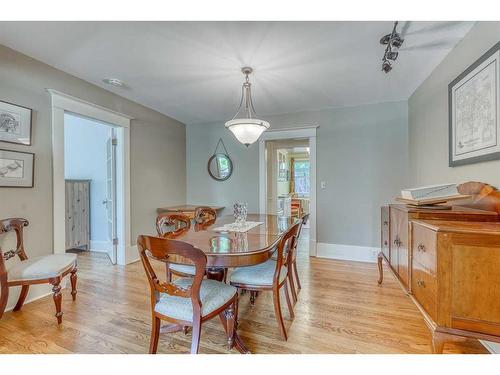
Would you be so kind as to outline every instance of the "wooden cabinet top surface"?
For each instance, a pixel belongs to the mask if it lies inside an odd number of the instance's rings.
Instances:
[[[500,222],[475,222],[457,221],[435,220],[412,220],[412,222],[421,225],[430,229],[437,232],[471,233],[480,234],[485,234],[499,236],[499,242],[500,240]]]
[[[467,217],[472,220],[487,221],[499,221],[500,218],[497,212],[462,206],[453,205],[448,209],[431,209],[412,207],[402,204],[390,204],[391,208],[412,214],[412,217],[422,219],[446,219],[446,217],[453,217],[456,221],[456,217],[461,216]]]

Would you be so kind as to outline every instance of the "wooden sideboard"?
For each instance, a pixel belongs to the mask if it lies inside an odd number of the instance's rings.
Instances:
[[[500,342],[500,260],[500,218],[498,210],[498,191],[489,195],[486,201],[480,194],[473,196],[472,201],[464,202],[467,206],[453,206],[449,209],[426,209],[397,204],[392,204],[381,208],[381,250],[378,257],[379,277],[379,285],[383,280],[383,261],[386,262],[406,293],[410,296],[424,316],[425,322],[431,331],[433,352],[441,354],[445,341],[462,340],[467,337]],[[463,185],[476,187],[480,185],[490,187],[480,183],[468,183]]]
[[[202,205],[191,205],[185,204],[187,205],[183,205],[173,206],[167,207],[157,208],[157,214],[168,213],[179,213],[189,217],[190,219],[194,219],[194,214],[197,207],[204,206]],[[219,216],[221,212],[224,208],[224,206],[208,206],[214,209],[217,213]]]

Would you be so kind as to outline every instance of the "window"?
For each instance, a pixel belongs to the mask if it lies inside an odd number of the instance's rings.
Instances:
[[[309,160],[294,160],[294,192],[300,197],[309,197],[310,193],[310,164]]]

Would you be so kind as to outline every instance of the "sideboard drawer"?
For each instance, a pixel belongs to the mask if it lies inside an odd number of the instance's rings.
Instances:
[[[389,207],[384,205],[381,209],[381,249],[387,260],[390,262],[390,256],[389,243],[390,239],[389,232]]]
[[[417,223],[412,222],[412,253],[413,259],[425,267],[430,272],[435,275],[436,269],[436,256],[437,236],[436,232]]]
[[[427,312],[431,318],[436,319],[437,313],[437,305],[436,301],[437,297],[437,286],[436,277],[427,270],[427,268],[419,263],[414,258],[412,266],[412,278],[411,282],[413,295],[420,304]]]

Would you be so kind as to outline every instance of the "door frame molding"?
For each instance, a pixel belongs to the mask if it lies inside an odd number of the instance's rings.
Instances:
[[[131,241],[130,183],[130,124],[133,117],[109,109],[53,89],[46,89],[51,96],[52,116],[52,161],[53,183],[53,250],[55,254],[65,252],[66,235],[65,230],[65,215],[66,209],[65,204],[64,149],[64,116],[65,112],[71,113],[106,123],[122,129],[123,139],[122,157],[123,163],[123,173],[122,177],[123,191],[121,202],[124,216],[122,228],[118,231],[122,233],[117,251],[117,263],[123,265],[135,260],[136,256],[131,254],[133,249]]]
[[[302,126],[299,127],[269,130],[263,133],[259,140],[259,209],[261,214],[266,213],[266,190],[267,184],[266,161],[266,151],[265,142],[269,140],[278,140],[304,138],[309,139],[310,157],[310,246],[310,256],[316,256],[317,224],[317,206],[316,208],[317,194],[316,184],[317,176],[317,158],[316,135],[318,126]]]

